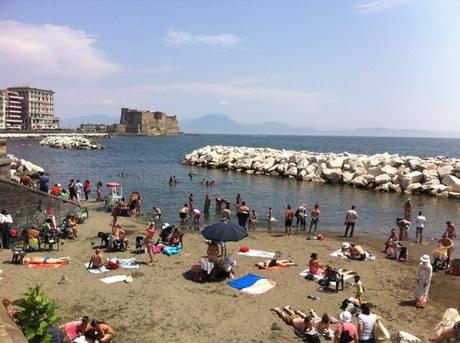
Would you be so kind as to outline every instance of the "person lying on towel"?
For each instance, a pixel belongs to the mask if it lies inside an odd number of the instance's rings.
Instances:
[[[349,249],[345,254],[349,259],[358,260],[362,261],[366,259],[366,253],[364,249],[359,245],[354,244],[350,244],[350,248]]]
[[[267,260],[263,262],[259,262],[255,265],[261,269],[268,269],[268,268],[277,266],[281,267],[285,267],[292,266],[296,265],[296,264],[289,260],[284,260],[270,259],[272,260]]]
[[[70,261],[70,257],[55,258],[45,257],[34,256],[32,257],[21,256],[20,263],[25,265],[28,264],[68,264]]]
[[[319,342],[319,340],[312,316],[304,313],[300,311],[296,311],[292,310],[289,306],[286,306],[282,309],[275,307],[271,309],[271,310],[277,313],[283,320],[287,324],[292,326],[297,335],[310,338],[309,342]]]

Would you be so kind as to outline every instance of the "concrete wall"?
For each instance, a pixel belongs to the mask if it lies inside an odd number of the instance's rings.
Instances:
[[[42,224],[37,222],[37,218],[36,214],[37,210],[47,210],[52,207],[55,213],[56,221],[59,225],[67,214],[74,212],[80,212],[81,208],[79,204],[72,201],[67,201],[43,192],[37,190],[22,186],[17,183],[5,178],[0,177],[0,209],[6,208],[13,218],[13,224],[19,227]]]

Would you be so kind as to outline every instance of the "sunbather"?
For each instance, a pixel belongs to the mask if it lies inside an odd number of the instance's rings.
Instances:
[[[175,228],[170,239],[168,243],[169,246],[176,246],[180,244],[181,242],[182,232],[177,228]]]
[[[86,332],[87,332],[91,329],[91,325],[90,325],[88,316],[83,316],[81,322],[77,327],[76,330],[78,336],[84,336]]]
[[[256,266],[260,268],[261,269],[268,269],[268,268],[277,266],[282,267],[295,266],[296,264],[289,260],[282,260],[272,259],[270,260],[265,260],[267,261],[257,263]]]
[[[282,309],[275,307],[271,309],[271,310],[277,313],[283,320],[287,324],[293,326],[295,332],[301,336],[306,335],[316,336],[316,330],[313,323],[312,316],[307,315],[300,311],[296,311],[292,310],[289,306],[286,306]]]
[[[319,275],[324,273],[324,269],[323,265],[320,264],[317,253],[312,253],[310,257],[309,264],[309,270],[310,274],[315,275]]]
[[[101,268],[104,264],[105,263],[103,257],[102,251],[100,249],[96,249],[95,252],[95,254],[91,256],[89,267],[91,269],[96,269]]]
[[[208,246],[207,250],[208,260],[211,262],[217,262],[220,252],[219,246],[217,242],[212,240],[211,241],[207,240],[206,242]]]
[[[457,321],[452,327],[442,330],[429,340],[431,341],[429,342],[436,343],[443,343],[447,341],[448,339],[453,338],[455,339],[454,342],[460,341],[460,321]]]
[[[115,332],[113,328],[107,324],[103,322],[97,321],[92,321],[91,326],[97,330],[99,339],[98,340],[99,343],[110,343],[114,337],[115,336]]]
[[[366,259],[366,253],[364,249],[359,245],[354,244],[350,244],[350,248],[348,252],[345,253],[345,257],[346,256],[351,259],[355,260],[359,260],[362,261]]]
[[[23,264],[43,264],[41,263],[48,264],[58,264],[62,263],[67,264],[70,262],[70,257],[65,257],[59,258],[41,257],[37,256],[31,257],[21,256],[20,259],[20,263]]]

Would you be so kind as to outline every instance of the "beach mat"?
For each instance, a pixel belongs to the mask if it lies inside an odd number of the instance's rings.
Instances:
[[[251,249],[247,252],[240,252],[237,254],[244,256],[257,257],[262,258],[273,259],[277,253],[264,251],[259,250]]]
[[[100,281],[101,281],[107,284],[111,284],[113,283],[126,281],[127,277],[127,275],[115,275],[113,276],[112,276],[100,279]]]
[[[139,267],[139,265],[135,258],[131,258],[127,259],[118,259],[121,268],[126,269],[138,269]]]
[[[75,321],[67,323],[63,325],[64,331],[67,337],[72,341],[74,341],[78,336],[77,332],[77,328],[81,323],[80,319],[79,321]]]
[[[301,276],[305,278],[307,275],[311,275],[315,280],[319,280],[323,278],[325,274],[315,275],[310,274],[308,267],[307,269],[306,269],[300,273],[298,274]]]
[[[246,275],[237,279],[228,282],[228,285],[239,290],[243,289],[244,288],[249,287],[256,283],[259,279],[264,279],[264,277],[258,275],[252,274],[246,274]]]
[[[277,283],[271,280],[267,279],[261,279],[257,281],[251,286],[241,289],[241,292],[246,294],[255,295],[259,295],[264,293],[272,289],[277,286]]]
[[[285,267],[277,265],[278,266],[273,266],[263,269],[265,268],[260,268],[260,267],[256,265],[255,267],[259,270],[258,271],[264,272],[267,271],[267,272],[270,271],[274,271],[282,269],[286,269],[292,266],[285,266]]]
[[[330,256],[331,256],[343,259],[347,259],[351,261],[360,261],[358,260],[350,259],[343,254],[341,250],[342,249],[338,249],[330,254]],[[366,252],[366,260],[369,261],[375,261],[376,258],[377,257]]]
[[[39,268],[57,268],[62,266],[66,264],[67,263],[35,263],[33,264],[27,264],[28,268],[36,269]]]
[[[97,274],[107,272],[111,271],[105,267],[107,266],[102,266],[101,268],[89,269],[88,270],[89,264],[90,263],[85,263],[84,266],[87,271],[93,274]]]

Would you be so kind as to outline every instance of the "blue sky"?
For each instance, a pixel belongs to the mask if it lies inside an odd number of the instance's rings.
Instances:
[[[0,87],[25,84],[56,90],[56,113],[63,118],[94,113],[118,116],[122,106],[165,111],[183,118],[191,118],[210,113],[224,113],[241,122],[285,121],[294,125],[310,126],[322,129],[349,129],[363,127],[410,128],[460,131],[460,0],[430,1],[421,0],[275,1],[12,1],[0,0]]]

